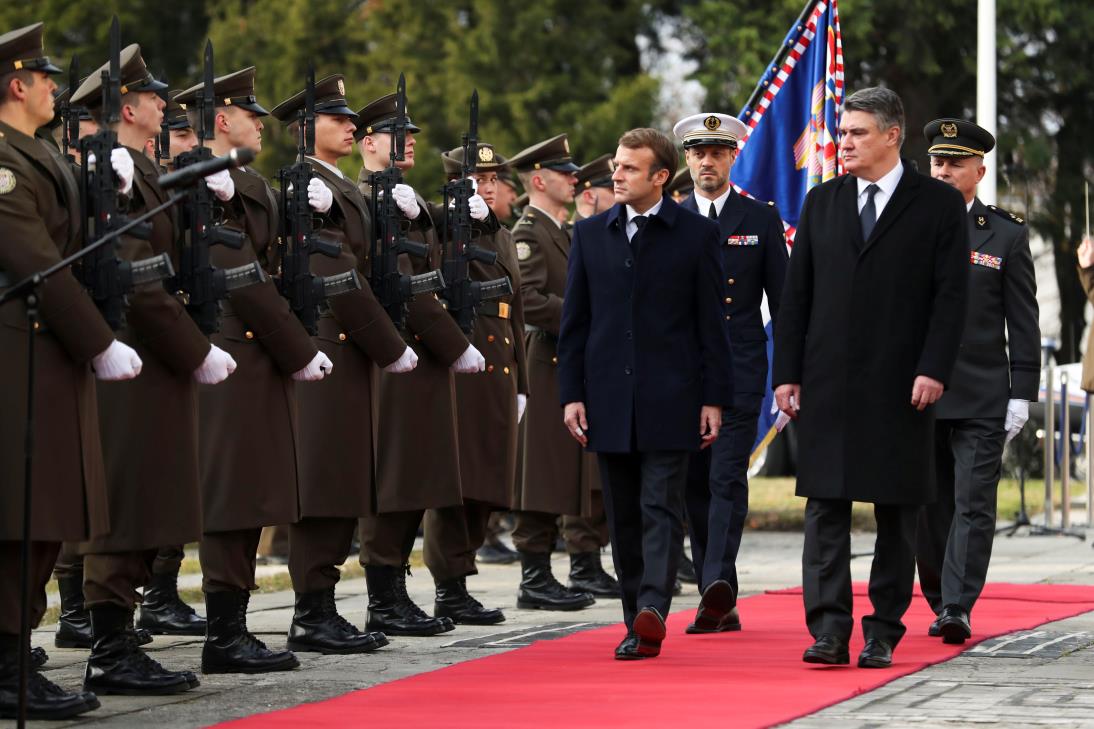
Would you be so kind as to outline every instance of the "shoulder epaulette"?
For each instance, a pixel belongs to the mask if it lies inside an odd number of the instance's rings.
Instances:
[[[1020,225],[1024,225],[1025,223],[1024,219],[1008,211],[993,205],[989,205],[987,206],[990,211],[1003,218]]]
[[[775,202],[773,201],[769,201],[765,204],[770,207],[774,207],[775,206]]]

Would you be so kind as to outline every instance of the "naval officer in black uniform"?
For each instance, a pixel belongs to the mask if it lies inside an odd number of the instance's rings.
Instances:
[[[963,194],[968,212],[969,274],[967,318],[959,354],[948,389],[936,405],[935,448],[938,501],[921,509],[917,532],[917,562],[922,590],[937,618],[928,631],[948,643],[962,643],[971,636],[969,615],[985,583],[996,523],[996,494],[1005,442],[1017,435],[1027,420],[1029,402],[1038,398],[1040,346],[1035,277],[1027,230],[1022,219],[995,206],[986,205],[976,197],[976,186],[985,173],[984,156],[995,147],[995,138],[983,128],[961,119],[937,119],[925,125],[924,134],[930,144],[931,176],[954,186]]]

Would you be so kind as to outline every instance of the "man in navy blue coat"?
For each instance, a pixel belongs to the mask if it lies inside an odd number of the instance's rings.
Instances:
[[[559,343],[559,394],[567,429],[584,447],[597,451],[616,572],[620,579],[627,635],[614,652],[617,659],[651,658],[660,652],[682,541],[683,495],[690,454],[715,441],[720,427],[722,408],[732,404],[730,346],[725,324],[724,273],[718,248],[719,232],[713,221],[683,209],[663,193],[679,158],[671,139],[654,129],[635,129],[620,137],[612,186],[616,203],[610,210],[577,223],[573,233]]]
[[[747,471],[767,381],[767,338],[761,308],[765,291],[772,320],[776,318],[788,262],[788,256],[782,220],[773,203],[764,203],[738,194],[729,183],[730,171],[737,156],[737,144],[748,128],[735,117],[717,113],[701,113],[684,118],[674,126],[674,134],[682,141],[687,165],[696,186],[680,205],[716,221],[720,229],[719,246],[725,269],[726,303],[725,321],[732,345],[734,403],[724,411],[720,438],[709,448],[692,455],[686,489],[687,516],[696,575],[703,598],[688,634],[740,630],[741,624],[735,602],[739,591],[735,565],[748,509]]]

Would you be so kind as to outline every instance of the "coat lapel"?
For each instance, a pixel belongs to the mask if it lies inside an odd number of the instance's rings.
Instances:
[[[903,162],[904,168],[896,189],[891,198],[885,205],[884,209],[863,249],[863,253],[870,249],[874,244],[894,222],[915,197],[915,191],[919,186],[918,174],[911,167]],[[857,193],[857,184],[855,188]]]
[[[742,222],[746,214],[745,206],[739,195],[736,191],[731,191],[723,207],[718,219],[723,239],[734,233]]]
[[[968,217],[970,247],[972,251],[978,250],[982,247],[992,238],[994,234],[988,223],[988,209],[978,198],[975,198]]]
[[[846,239],[857,256],[864,248],[864,242],[862,236],[860,218],[857,202],[858,192],[856,178],[848,173],[843,178],[841,183],[836,192],[836,200],[837,210],[843,210],[843,215],[848,224]]]

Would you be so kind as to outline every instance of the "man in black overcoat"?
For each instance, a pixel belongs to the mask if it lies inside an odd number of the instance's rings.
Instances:
[[[597,452],[616,573],[620,580],[627,635],[614,653],[619,660],[658,656],[682,547],[683,497],[690,453],[716,440],[723,408],[732,403],[729,339],[724,323],[724,274],[718,249],[718,230],[715,222],[681,208],[662,191],[676,167],[678,155],[669,137],[653,129],[637,129],[624,134],[616,151],[613,187],[616,203],[610,210],[577,223],[573,233],[559,342],[559,396],[568,430],[581,444]]]
[[[840,150],[848,174],[813,188],[804,200],[776,328],[773,378],[778,408],[799,421],[798,495],[806,498],[803,586],[807,625],[816,642],[803,655],[807,663],[848,664],[848,642],[853,628],[849,533],[852,501],[872,502],[878,527],[869,590],[873,612],[862,619],[865,646],[857,661],[860,667],[887,667],[905,630],[901,619],[911,601],[915,571],[915,520],[920,506],[935,499],[933,457],[934,407],[949,381],[962,336],[968,283],[968,236],[963,198],[950,186],[921,174],[898,156],[905,133],[903,108],[899,96],[884,88],[866,88],[847,98],[840,123]]]

